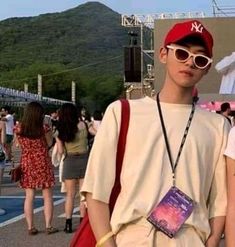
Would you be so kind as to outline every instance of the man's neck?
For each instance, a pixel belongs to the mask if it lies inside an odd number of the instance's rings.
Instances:
[[[192,104],[192,100],[191,89],[190,91],[182,92],[170,92],[166,90],[165,91],[164,88],[160,91],[159,97],[161,102],[177,104]]]
[[[168,78],[167,77],[160,92],[160,101],[167,103],[180,104],[192,104],[192,95],[193,87],[195,86],[187,87],[183,87],[179,85],[175,82],[171,80]]]

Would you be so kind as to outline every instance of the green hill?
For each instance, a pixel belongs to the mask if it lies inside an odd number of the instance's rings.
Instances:
[[[60,13],[45,14],[34,17],[20,18],[11,18],[0,22],[0,85],[22,90],[25,82],[29,84],[29,92],[37,92],[37,74],[43,74],[43,95],[66,100],[70,100],[71,84],[72,79],[77,85],[77,98],[81,103],[86,105],[91,108],[98,105],[102,109],[111,101],[119,95],[122,89],[123,71],[123,47],[128,43],[127,30],[121,26],[121,16],[103,4],[96,2],[90,2]]]

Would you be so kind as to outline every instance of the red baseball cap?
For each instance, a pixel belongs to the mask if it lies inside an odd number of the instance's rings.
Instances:
[[[191,20],[189,21],[183,22],[175,24],[170,30],[165,37],[164,46],[166,46],[172,43],[175,43],[187,37],[194,36],[199,37],[204,42],[208,57],[212,57],[213,40],[212,36],[209,32],[203,25],[200,21],[196,20]]]

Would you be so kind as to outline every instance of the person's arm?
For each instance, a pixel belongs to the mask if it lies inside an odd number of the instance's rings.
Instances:
[[[54,139],[56,139],[57,147],[57,151],[59,155],[60,153],[61,157],[64,153],[64,145],[62,141],[57,137]]]
[[[223,131],[221,134],[221,139],[220,152],[218,152],[218,159],[216,163],[215,169],[213,173],[213,178],[210,189],[209,197],[207,198],[208,206],[210,230],[210,234],[206,242],[206,247],[218,247],[222,235],[224,230],[227,205],[227,190],[226,167],[226,161],[224,153],[227,144],[228,134],[230,129],[228,121],[222,117]]]
[[[88,210],[88,214],[91,226],[95,236],[97,242],[109,232],[111,231],[110,220],[110,213],[108,204],[105,203],[97,200],[94,200],[91,193],[86,193],[86,199]],[[104,247],[116,247],[116,245],[113,237],[111,237],[101,246]]]
[[[86,197],[86,200],[88,208],[88,215],[96,238],[98,242],[111,231],[109,205],[108,207],[113,186],[115,182],[116,166],[116,157],[120,123],[118,120],[121,119],[121,103],[118,101],[109,105],[105,113],[102,124],[99,129],[96,136],[96,140],[89,155],[85,178],[81,190],[81,195]],[[112,236],[101,246],[103,247],[117,247]],[[106,176],[103,176],[105,170]]]
[[[89,126],[88,130],[90,134],[95,136],[97,132],[96,128],[94,127],[93,122],[89,125]]]
[[[228,196],[228,200],[227,211],[225,227],[225,235],[226,247],[234,247],[235,245],[235,188],[235,175],[234,177],[235,171],[235,160],[231,158],[227,157],[226,156],[227,170],[227,180]]]
[[[9,120],[4,116],[2,116],[1,119],[1,121],[7,122]]]
[[[6,127],[5,122],[1,122],[1,143],[4,144],[5,144],[6,140]]]
[[[45,134],[45,136],[48,147],[51,147],[53,143],[53,135],[51,130],[48,130]]]
[[[225,218],[224,216],[221,216],[217,217],[210,219],[209,223],[210,223],[211,232],[209,238],[208,238],[205,246],[208,247],[218,247],[220,242],[221,236],[224,230]]]

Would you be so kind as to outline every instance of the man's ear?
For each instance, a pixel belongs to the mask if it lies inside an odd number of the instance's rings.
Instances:
[[[160,49],[159,56],[159,61],[164,64],[166,63],[167,58],[167,54],[168,52],[166,48],[165,47],[161,47]]]

